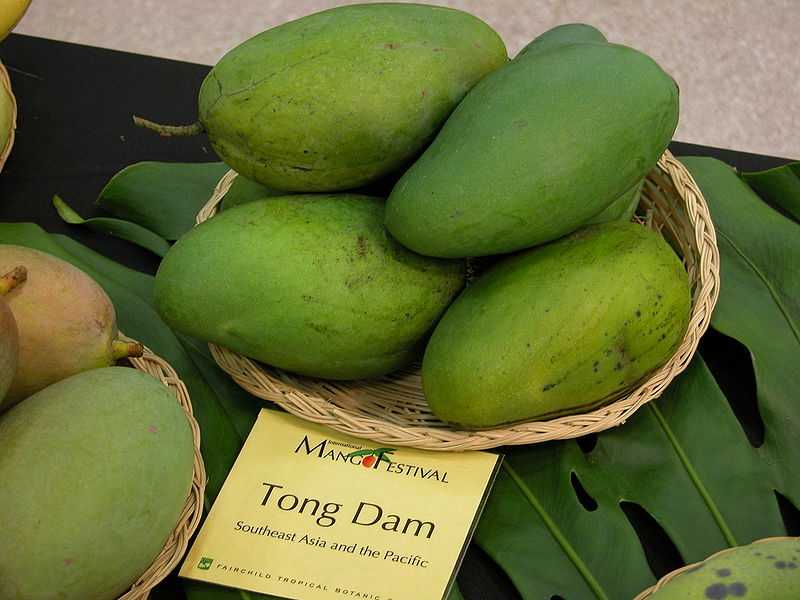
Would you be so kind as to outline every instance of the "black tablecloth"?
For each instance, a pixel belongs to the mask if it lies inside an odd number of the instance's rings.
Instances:
[[[129,164],[145,160],[194,162],[218,160],[205,136],[186,138],[160,138],[133,125],[130,115],[137,114],[170,123],[189,123],[196,119],[196,96],[201,82],[210,67],[13,34],[0,47],[0,57],[8,69],[19,105],[17,141],[0,179],[0,222],[34,221],[50,232],[63,233],[123,264],[153,274],[158,264],[154,255],[132,244],[62,222],[51,205],[52,196],[58,193],[86,218],[97,213],[93,203],[108,178]],[[468,553],[458,578],[465,599],[518,598],[518,594],[500,571],[473,545]],[[676,155],[694,154],[715,156],[742,170],[760,170],[786,163],[784,159],[675,142],[670,147]],[[153,593],[153,598],[181,598],[180,586],[173,575]]]

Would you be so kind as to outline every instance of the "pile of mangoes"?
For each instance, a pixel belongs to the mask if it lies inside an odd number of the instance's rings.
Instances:
[[[0,317],[0,533],[0,600],[71,598],[109,600],[120,597],[154,560],[177,523],[189,492],[193,473],[194,441],[186,415],[168,388],[152,377],[132,368],[113,366],[118,359],[142,354],[142,345],[117,339],[116,315],[110,299],[94,280],[82,271],[50,254],[19,246],[0,244]]]
[[[668,145],[678,120],[678,86],[652,59],[637,50],[608,42],[598,30],[583,24],[564,25],[544,33],[510,61],[500,36],[478,18],[458,10],[424,5],[382,4],[344,6],[301,18],[262,33],[231,50],[208,74],[199,92],[199,122],[188,126],[163,126],[137,117],[137,123],[170,136],[206,131],[216,152],[241,175],[264,187],[264,198],[227,209],[181,238],[161,262],[154,295],[159,313],[171,327],[279,368],[318,378],[355,379],[382,376],[421,358],[423,387],[431,408],[442,420],[476,429],[579,412],[603,403],[667,361],[684,336],[691,308],[690,285],[680,259],[660,235],[630,221],[645,177]],[[465,287],[468,259],[489,266]]]

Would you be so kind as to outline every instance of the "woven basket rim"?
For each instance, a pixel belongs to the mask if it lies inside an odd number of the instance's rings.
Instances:
[[[715,558],[728,554],[739,548],[745,546],[736,546],[723,549],[709,556],[703,560],[685,566],[677,569],[661,577],[656,584],[646,589],[637,595],[633,600],[645,600],[660,590],[668,583],[678,576],[688,571],[701,566]],[[795,541],[800,540],[798,537],[782,536],[757,539],[746,546],[756,545],[768,542],[779,541]]]
[[[337,406],[325,399],[322,393],[338,383],[319,380],[312,392],[296,383],[303,378],[271,368],[212,343],[208,346],[217,364],[248,392],[260,398],[273,402],[294,415],[332,428],[347,434],[387,444],[445,451],[481,450],[511,445],[529,444],[562,439],[568,439],[602,431],[622,424],[643,405],[659,396],[671,381],[687,367],[708,325],[719,294],[719,255],[714,227],[703,195],[690,173],[667,149],[648,178],[657,172],[670,181],[684,209],[699,258],[698,271],[689,324],[682,342],[671,358],[632,389],[613,402],[588,412],[539,421],[533,420],[485,430],[459,430],[449,426],[405,425],[383,419],[377,415],[360,413]],[[237,175],[232,169],[221,178],[208,202],[197,214],[196,225],[212,217]]]
[[[142,357],[127,359],[135,369],[142,371],[154,377],[173,391],[186,416],[192,433],[194,448],[193,473],[191,487],[178,521],[166,541],[163,548],[150,565],[125,594],[121,595],[118,600],[146,600],[153,588],[166,578],[185,556],[191,536],[196,531],[203,513],[204,496],[207,478],[200,447],[200,428],[195,418],[188,390],[172,366],[145,346]],[[135,341],[121,334],[119,338],[128,341]]]
[[[8,95],[11,101],[12,107],[11,129],[9,133],[5,146],[0,152],[0,173],[2,171],[6,161],[12,150],[14,143],[17,124],[18,108],[17,101],[12,89],[9,74],[4,64],[0,60],[0,86]]]

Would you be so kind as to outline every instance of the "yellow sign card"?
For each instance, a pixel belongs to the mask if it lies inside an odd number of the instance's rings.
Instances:
[[[180,571],[181,576],[227,586],[296,599],[441,600],[449,591],[502,457],[487,452],[434,452],[403,448],[378,447],[375,443],[347,436],[274,410],[262,410]]]

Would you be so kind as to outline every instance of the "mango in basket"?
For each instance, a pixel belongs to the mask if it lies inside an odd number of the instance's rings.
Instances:
[[[597,29],[589,25],[581,23],[570,23],[557,26],[545,32],[536,38],[519,52],[515,60],[524,55],[531,52],[540,52],[568,44],[591,42],[607,42],[605,36]],[[584,223],[587,224],[602,223],[614,220],[630,221],[638,206],[643,179],[621,195],[602,211]]]
[[[4,447],[0,457],[0,557],[0,600],[111,600],[123,594],[154,560],[179,519],[192,481],[194,449],[192,434],[184,412],[169,389],[151,376],[130,368],[112,367],[83,372],[42,390],[0,417],[0,438]]]
[[[606,402],[614,393],[634,383],[671,357],[686,331],[691,305],[689,280],[680,260],[662,236],[638,224],[614,222],[584,228],[559,241],[514,255],[495,264],[460,295],[437,325],[425,352],[422,370],[423,388],[430,407],[439,418],[467,427],[482,428],[531,419],[543,419],[585,411]]]
[[[113,365],[117,359],[132,355],[141,355],[141,346],[117,340],[116,316],[112,303],[101,287],[83,271],[52,255],[25,247],[0,244],[0,273],[4,273],[21,264],[27,267],[27,281],[6,295],[5,299],[14,316],[19,332],[19,359],[17,371],[1,408],[5,409],[32,394],[57,381],[84,370]]]
[[[20,266],[0,277],[0,405],[5,396],[16,373],[19,353],[19,342],[18,329],[13,315],[4,298],[11,290],[25,280],[27,273],[25,267]]]
[[[382,375],[405,365],[420,354],[426,336],[463,285],[465,266],[462,261],[448,261],[418,256],[395,242],[383,228],[384,202],[378,198],[349,194],[331,195],[297,195],[271,198],[231,208],[194,228],[176,243],[161,263],[155,282],[155,304],[162,318],[174,329],[277,367],[302,374],[331,379],[356,379]]]
[[[539,52],[567,44],[573,43],[592,42],[607,42],[605,36],[597,29],[587,24],[579,23],[570,23],[557,26],[547,31],[540,35],[522,49],[515,58],[516,59],[530,52]]]
[[[607,42],[605,36],[597,29],[589,25],[581,23],[570,23],[557,26],[545,32],[536,38],[519,52],[515,60],[524,55],[531,52],[540,52],[568,44],[591,42]],[[602,223],[614,220],[630,221],[638,206],[641,191],[644,181],[642,180],[621,195],[602,211],[584,223],[587,224]]]
[[[343,6],[316,13],[263,32],[227,53],[204,80],[199,95],[199,122],[195,127],[164,127],[139,118],[136,122],[166,135],[191,134],[205,129],[218,155],[237,172],[270,187],[288,191],[335,191],[359,187],[403,166],[422,150],[467,91],[486,75],[508,61],[505,47],[498,34],[478,18],[455,9],[415,4],[386,3]]]
[[[553,240],[581,226],[644,178],[668,145],[678,120],[678,89],[672,78],[647,56],[631,48],[607,43],[590,42],[560,45],[545,51],[530,51],[483,79],[461,102],[427,150],[400,179],[387,201],[386,227],[402,244],[421,254],[440,257],[465,257],[506,253]]]
[[[738,547],[732,551],[713,558],[692,569],[678,575],[657,592],[649,596],[650,600],[733,600],[740,598],[755,600],[795,600],[800,592],[800,539],[778,539]]]

